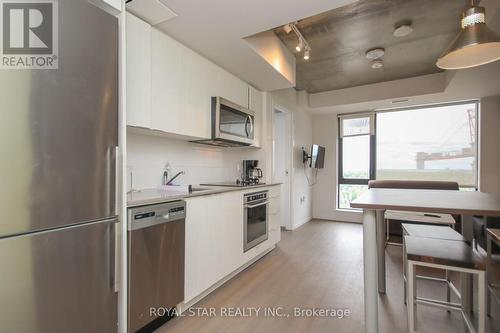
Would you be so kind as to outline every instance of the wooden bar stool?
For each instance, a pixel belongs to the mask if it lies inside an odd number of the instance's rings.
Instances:
[[[440,239],[465,242],[465,238],[459,233],[450,227],[448,226],[424,225],[402,223],[403,239],[403,269],[404,291],[404,302],[406,305],[406,294],[407,296],[406,288],[407,284],[406,271],[406,265],[407,267],[404,243],[404,236]],[[450,280],[448,270],[445,270],[445,279],[422,275],[417,275],[416,278],[446,283],[447,289],[446,302],[451,303],[451,291],[453,291],[460,300],[461,294]],[[418,298],[422,300],[428,300],[424,298]]]
[[[492,269],[491,265],[492,261],[492,243],[494,243],[498,246],[500,246],[500,229],[490,228],[486,228],[487,240],[487,270],[486,268],[487,274],[487,315],[491,317],[491,301],[493,297],[500,304],[500,300],[496,293],[496,290],[500,289],[500,285],[495,285],[492,280]]]
[[[440,239],[404,236],[405,251],[405,255],[407,259],[407,273],[408,285],[407,292],[408,328],[408,332],[416,332],[416,309],[417,303],[443,308],[451,310],[460,311],[470,332],[476,332],[473,325],[468,312],[463,310],[462,305],[430,300],[418,300],[416,292],[416,267],[421,266],[453,271],[470,274],[478,275],[478,333],[485,333],[486,313],[486,288],[485,265],[482,259],[478,255],[474,253],[473,249],[464,242],[453,241]]]

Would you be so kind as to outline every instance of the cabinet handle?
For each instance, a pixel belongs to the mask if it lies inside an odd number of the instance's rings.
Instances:
[[[270,203],[266,201],[264,202],[253,205],[245,205],[245,208],[255,208],[260,206],[267,205]]]

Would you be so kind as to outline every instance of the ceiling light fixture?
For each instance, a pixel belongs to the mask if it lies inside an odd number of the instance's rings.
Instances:
[[[300,51],[304,50],[304,60],[309,60],[311,48],[307,41],[302,34],[298,28],[295,23],[290,23],[283,26],[284,31],[287,33],[293,31],[296,35],[298,39],[298,43],[295,49],[298,52],[302,52]]]
[[[404,37],[410,35],[413,31],[414,30],[411,24],[412,23],[406,23],[404,24],[403,24],[396,26],[394,31],[393,32],[393,36],[399,38]]]
[[[461,31],[442,55],[438,59],[436,65],[442,69],[462,69],[474,67],[490,63],[500,59],[500,36],[487,27],[485,20],[485,7],[474,6],[474,0],[471,0],[471,7],[466,10],[462,15],[461,26]]]
[[[379,59],[383,57],[385,53],[385,50],[382,48],[374,48],[374,49],[367,50],[365,55],[368,60],[375,60]]]
[[[306,49],[304,53],[304,60],[309,60],[310,58],[310,49]]]
[[[302,39],[300,37],[297,45],[296,48],[295,48],[297,52],[300,52],[302,49],[304,45],[304,43]]]
[[[382,60],[378,59],[373,61],[372,60],[371,67],[373,69],[380,69],[384,67],[384,64]]]

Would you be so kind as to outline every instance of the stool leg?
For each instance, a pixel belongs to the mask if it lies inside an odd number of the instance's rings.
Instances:
[[[408,294],[407,304],[408,318],[408,332],[411,333],[415,332],[416,328],[416,304],[415,300],[416,296],[416,282],[415,265],[410,261],[408,261],[407,272]]]
[[[450,284],[449,271],[447,270],[445,270],[447,286],[446,293],[446,299],[449,304],[451,301],[451,289]],[[446,311],[449,313],[452,311],[448,310]]]
[[[384,219],[386,227],[386,239],[385,246],[386,248],[390,239],[389,228],[389,221],[388,219]]]
[[[404,238],[404,234],[403,237],[403,278],[404,291],[403,293],[404,303],[406,306],[407,302],[407,260],[405,243]]]
[[[478,333],[485,333],[486,320],[485,311],[486,305],[486,301],[485,297],[487,292],[485,287],[486,283],[485,272],[481,270],[478,274]]]
[[[490,235],[488,233],[487,238],[487,251],[486,272],[486,299],[487,315],[491,317],[491,296],[490,292],[489,287],[491,283],[491,266],[492,244],[492,240]]]
[[[460,274],[461,280],[461,293],[462,307],[464,311],[468,314],[470,314],[473,310],[472,306],[473,302],[472,297],[472,277],[470,273],[461,272]]]

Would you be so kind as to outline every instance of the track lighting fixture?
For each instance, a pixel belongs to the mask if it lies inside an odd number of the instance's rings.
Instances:
[[[286,34],[289,34],[292,30],[292,28],[290,24],[286,24],[283,28]]]
[[[298,43],[294,49],[298,52],[304,51],[304,55],[303,56],[304,60],[309,60],[311,48],[306,40],[300,31],[297,27],[295,23],[289,23],[282,27],[287,34],[293,31],[296,35],[298,39]]]

